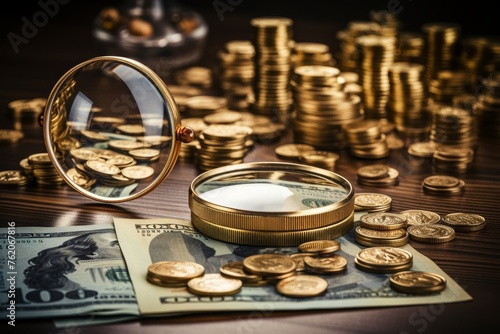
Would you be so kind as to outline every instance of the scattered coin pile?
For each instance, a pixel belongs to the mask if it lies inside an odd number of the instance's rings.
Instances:
[[[357,171],[357,182],[361,185],[380,187],[386,187],[396,185],[399,183],[399,174],[398,170],[392,167],[382,164],[373,164],[360,167]]]
[[[447,175],[433,175],[425,178],[422,183],[422,187],[424,192],[429,194],[446,195],[453,195],[462,193],[464,191],[465,183],[464,181],[456,177]]]

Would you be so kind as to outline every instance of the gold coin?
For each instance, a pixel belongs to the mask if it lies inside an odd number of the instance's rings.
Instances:
[[[109,140],[109,137],[105,135],[95,131],[83,130],[81,130],[80,133],[86,138],[92,141],[105,141]]]
[[[384,178],[389,176],[389,168],[387,165],[379,164],[371,164],[373,165],[369,165],[358,168],[357,172],[357,176],[366,179],[379,179]]]
[[[410,145],[408,149],[408,153],[414,156],[421,157],[432,157],[436,151],[437,147],[437,146],[434,142],[430,141],[425,141],[427,142],[416,142]]]
[[[304,271],[305,270],[304,259],[305,257],[310,256],[314,256],[317,254],[313,253],[304,253],[300,252],[302,253],[296,253],[288,255],[295,261],[297,265],[295,271],[300,272]]]
[[[89,160],[84,163],[85,167],[89,169],[93,172],[95,172],[101,175],[112,176],[120,173],[120,169],[114,165],[110,164],[109,163],[96,160]]]
[[[454,229],[450,227],[443,224],[426,224],[424,225],[413,225],[408,227],[407,230],[412,240],[428,243],[442,243],[452,241],[455,237],[455,233]]]
[[[137,124],[125,124],[117,126],[117,130],[126,134],[135,135],[139,135],[144,134],[145,130],[144,126]]]
[[[159,279],[175,281],[187,281],[190,279],[203,275],[205,271],[204,267],[198,263],[186,261],[161,261],[152,264],[148,266],[148,275]]]
[[[222,110],[224,111],[220,111],[209,114],[203,117],[203,121],[208,124],[231,124],[236,122],[242,119],[242,115],[240,112],[228,110]]]
[[[114,148],[123,151],[129,151],[135,149],[147,147],[146,143],[133,140],[112,140],[107,143],[110,148]]]
[[[297,265],[295,261],[287,255],[281,254],[269,254],[265,253],[263,254],[259,254],[251,255],[243,259],[243,265],[246,271],[254,274],[267,275],[277,275],[286,274],[291,272],[295,270]]]
[[[414,294],[425,294],[441,292],[446,288],[446,279],[440,275],[434,273],[421,271],[402,271],[393,274],[390,278],[390,283],[391,287],[400,292]]]
[[[412,266],[412,262],[411,262],[404,264],[392,266],[386,267],[388,266],[382,266],[372,265],[364,263],[356,257],[354,260],[356,268],[357,268],[364,271],[376,273],[394,273],[410,269]]]
[[[406,228],[407,224],[405,216],[400,214],[394,213],[382,212],[366,213],[360,217],[360,225],[367,228],[379,230],[390,230],[397,229]]]
[[[453,228],[457,232],[468,232],[477,231],[484,228],[486,222],[484,217],[481,216],[481,215],[469,213],[458,212],[456,213],[451,213],[443,216],[442,223],[448,226]]]
[[[312,297],[320,295],[325,292],[328,286],[328,282],[324,279],[320,277],[312,275],[296,275],[284,279],[278,282],[275,287],[278,293],[286,296],[293,297]]]
[[[130,179],[139,180],[145,179],[149,177],[154,174],[154,170],[152,167],[148,166],[142,166],[138,165],[136,166],[132,166],[126,167],[121,170],[122,175]]]
[[[394,229],[388,230],[378,230],[361,226],[357,226],[355,229],[355,233],[356,237],[364,238],[370,240],[370,239],[377,240],[386,240],[402,238],[407,236],[407,231],[403,228]]]
[[[238,293],[241,289],[242,285],[242,281],[239,279],[225,277],[218,273],[210,273],[202,276],[190,279],[187,284],[188,290],[192,293],[196,295],[207,296],[221,296],[232,295]]]
[[[334,273],[342,271],[346,268],[347,264],[347,260],[342,256],[337,254],[333,254],[326,257],[312,257],[312,256],[304,258],[304,263],[306,271],[312,273],[323,274]]]
[[[334,252],[340,249],[340,244],[338,241],[334,240],[313,240],[315,241],[310,241],[303,243],[298,246],[298,248],[301,252],[318,253],[329,253]]]
[[[128,151],[128,155],[129,154],[135,158],[140,160],[144,160],[145,159],[150,161],[156,158],[160,155],[160,151],[156,149],[148,148],[142,148],[140,149],[135,149]]]
[[[364,249],[360,251],[356,254],[356,258],[360,263],[365,264],[369,266],[382,267],[396,267],[404,265],[411,263],[413,259],[413,255],[409,252],[400,248],[394,247],[387,247],[383,246],[381,247],[371,247]]]
[[[406,217],[408,226],[415,225],[435,224],[441,222],[441,216],[434,212],[426,210],[420,210],[415,209],[411,210],[406,210],[399,212]]]
[[[94,150],[86,148],[76,148],[70,150],[70,154],[72,157],[77,159],[81,161],[81,162],[90,160],[94,160],[98,158],[98,154]]]
[[[426,177],[423,181],[423,184],[430,187],[435,188],[450,188],[458,186],[460,183],[460,179],[457,178],[457,177],[445,175],[434,175]]]
[[[368,211],[380,209],[386,209],[386,211],[391,208],[392,199],[390,196],[378,193],[359,193],[355,195],[354,199],[355,203],[355,208],[359,211],[367,210]]]
[[[29,181],[29,177],[23,172],[19,170],[7,170],[5,171],[1,171],[0,174],[0,185],[15,185],[19,186],[26,185]]]

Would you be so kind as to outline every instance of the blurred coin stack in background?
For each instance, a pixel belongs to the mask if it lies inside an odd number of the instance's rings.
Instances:
[[[388,72],[390,67],[394,62],[396,46],[396,38],[392,36],[383,36],[371,35],[369,36],[361,36],[356,39],[356,46],[358,51],[357,66],[357,72],[360,76],[359,80],[360,84],[363,88],[363,99],[362,103],[365,114],[365,118],[374,119],[387,119],[387,105],[389,97],[390,85]]]
[[[218,54],[219,63],[216,72],[216,77],[219,86],[222,90],[224,95],[227,99],[229,108],[235,110],[248,110],[248,96],[252,91],[253,80],[255,75],[254,64],[255,48],[251,41],[247,40],[232,40],[225,43],[224,47]]]
[[[500,73],[497,72],[481,80],[481,84],[477,103],[473,107],[473,114],[476,120],[479,134],[481,136],[495,138],[500,137]]]
[[[419,32],[407,31],[401,31],[398,36],[398,40],[397,45],[398,52],[395,60],[398,62],[406,62],[423,64],[423,51],[424,43],[423,34]]]
[[[290,87],[291,55],[291,50],[293,43],[293,22],[290,18],[276,17],[259,17],[251,20],[251,25],[253,28],[253,42],[255,50],[255,76],[253,88],[253,93],[249,98],[249,108],[254,113],[268,116],[277,122],[288,123],[288,119],[292,111],[293,102]]]
[[[389,118],[395,125],[396,129],[402,133],[428,133],[431,122],[431,116],[426,106],[426,88],[424,82],[425,69],[423,65],[417,63],[403,62],[396,62],[390,68],[388,73],[390,86],[389,100],[387,106]]]

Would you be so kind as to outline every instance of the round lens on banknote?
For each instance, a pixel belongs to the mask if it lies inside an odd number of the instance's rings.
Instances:
[[[182,126],[177,106],[168,88],[155,72],[140,62],[129,58],[110,56],[103,56],[90,59],[75,66],[65,73],[54,86],[47,100],[43,117],[43,130],[46,148],[54,167],[67,184],[80,193],[93,199],[106,202],[121,202],[137,198],[155,189],[168,175],[176,162],[181,143],[188,143],[194,139],[194,132],[189,126]],[[88,182],[76,182],[73,174],[78,165],[88,178]],[[116,182],[117,179],[133,180],[133,182]],[[153,142],[145,138],[157,138]]]

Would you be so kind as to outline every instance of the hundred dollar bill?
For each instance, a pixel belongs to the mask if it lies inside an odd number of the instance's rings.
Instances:
[[[239,261],[251,254],[275,252],[288,254],[298,252],[297,247],[274,248],[243,246],[221,242],[205,236],[197,231],[188,220],[168,218],[160,219],[136,219],[114,218],[115,228],[136,294],[139,308],[142,315],[219,311],[247,311],[270,312],[280,310],[326,309],[393,306],[459,302],[473,300],[471,296],[431,260],[418,252],[409,245],[402,247],[414,254],[412,270],[429,271],[444,276],[447,281],[447,288],[440,293],[422,296],[399,293],[391,288],[389,282],[390,275],[365,272],[355,268],[354,257],[363,248],[355,243],[353,233],[349,233],[337,239],[341,244],[341,249],[337,252],[348,260],[347,269],[341,273],[321,276],[328,281],[328,289],[323,296],[299,299],[287,297],[278,294],[273,285],[258,287],[243,287],[241,291],[235,295],[219,297],[202,297],[189,293],[185,287],[172,288],[157,286],[148,282],[146,278],[148,266],[154,262],[168,260],[193,261],[203,265],[206,273],[219,272],[220,266],[231,261]]]
[[[0,228],[0,297],[1,305],[0,316],[4,318],[11,314],[20,319],[73,316],[77,314],[94,316],[119,314],[138,315],[137,301],[118,242],[113,224],[55,227],[18,227],[9,230]]]

